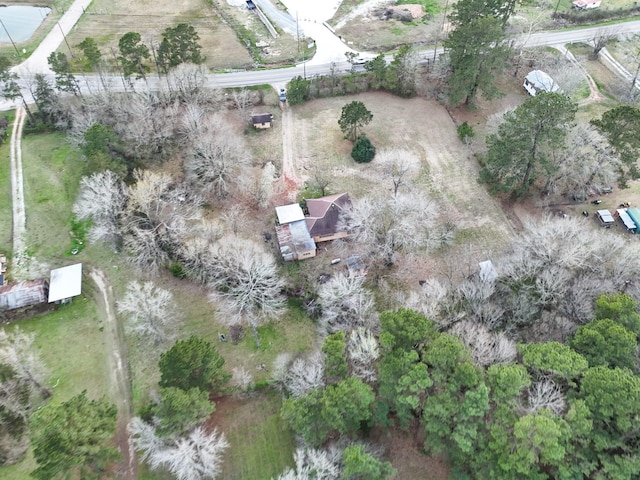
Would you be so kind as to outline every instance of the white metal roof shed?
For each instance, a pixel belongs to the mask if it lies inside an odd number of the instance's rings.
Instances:
[[[536,70],[529,72],[525,78],[524,87],[533,97],[537,93],[536,89],[545,92],[559,92],[560,88],[550,75],[540,70]]]
[[[298,203],[281,206],[276,207],[276,212],[279,224],[282,225],[301,220],[305,219],[302,209]]]
[[[52,269],[50,275],[49,294],[48,301],[49,303],[70,298],[81,294],[82,278],[82,263],[72,265],[53,270]]]

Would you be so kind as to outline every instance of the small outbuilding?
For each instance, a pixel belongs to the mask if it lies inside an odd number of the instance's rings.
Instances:
[[[615,211],[614,217],[618,218],[623,225],[624,225],[628,232],[637,233],[638,227],[629,215],[626,208],[622,208]]]
[[[627,208],[626,211],[631,220],[636,226],[636,228],[635,232],[637,233],[640,228],[640,209],[636,208]]]
[[[81,294],[82,286],[82,263],[51,270],[50,275],[48,302],[65,303],[70,302],[72,298]]]
[[[603,209],[597,211],[596,216],[600,223],[602,227],[609,228],[616,223],[615,222],[615,221],[609,210]]]
[[[269,113],[262,113],[256,114],[251,115],[252,125],[253,123],[254,128],[259,129],[266,129],[271,128],[273,121],[273,114]]]
[[[580,10],[599,8],[601,4],[601,0],[576,0],[572,2],[573,9],[574,8]]]
[[[549,93],[554,92],[560,92],[560,88],[550,75],[540,70],[533,70],[525,78],[523,85],[525,89],[531,96],[535,96],[541,92]]]
[[[14,310],[22,308],[30,307],[47,302],[49,287],[48,283],[46,279],[33,280],[17,282],[0,287],[0,311],[5,310]]]

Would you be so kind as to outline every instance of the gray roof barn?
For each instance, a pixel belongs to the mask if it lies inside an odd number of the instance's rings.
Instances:
[[[0,287],[0,310],[12,310],[47,302],[49,286],[46,279],[38,279],[36,280],[24,281],[7,285]]]
[[[276,226],[276,233],[278,242],[282,256],[285,261],[289,261],[298,260],[315,256],[316,249],[316,245],[310,235],[304,220],[298,220],[282,225]]]

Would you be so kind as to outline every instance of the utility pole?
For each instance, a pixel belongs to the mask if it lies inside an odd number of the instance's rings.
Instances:
[[[18,50],[14,42],[5,25],[3,21],[0,18],[0,23],[2,26],[7,35],[11,42],[18,56],[20,55]]]
[[[433,61],[434,66],[437,58],[437,47],[439,39],[439,33],[437,30],[436,34],[436,38],[434,47],[433,60]],[[447,11],[449,0],[446,0],[442,25],[441,30],[444,30],[444,28],[447,16]]]

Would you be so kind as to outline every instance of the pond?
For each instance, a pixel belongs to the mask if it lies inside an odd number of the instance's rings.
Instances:
[[[51,11],[51,8],[28,6],[0,6],[0,43],[10,43],[12,39],[14,43],[18,43],[28,40]]]

